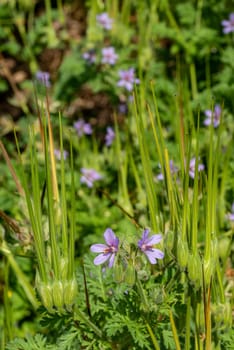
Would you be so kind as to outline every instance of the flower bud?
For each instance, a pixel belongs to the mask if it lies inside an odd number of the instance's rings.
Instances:
[[[181,269],[184,270],[186,268],[188,261],[189,252],[188,245],[186,241],[182,241],[180,237],[178,240],[177,247],[177,257],[178,263]]]
[[[165,247],[169,252],[171,252],[173,248],[174,244],[174,234],[171,230],[166,233],[164,241]]]
[[[52,285],[52,291],[54,306],[56,306],[60,312],[63,308],[63,285],[61,281],[57,280],[55,280]]]
[[[53,302],[51,286],[42,283],[40,284],[39,284],[37,288],[43,305],[48,311],[50,313],[54,313],[53,306]]]
[[[212,258],[208,259],[205,259],[204,262],[204,275],[205,283],[206,285],[210,284],[211,278],[213,274],[215,265],[215,260]]]
[[[131,264],[129,264],[126,269],[124,277],[124,281],[131,286],[134,285],[136,276],[136,272],[134,266]]]
[[[116,265],[115,263],[114,270],[114,278],[116,283],[119,283],[123,281],[123,269],[122,264],[117,263]]]
[[[137,275],[139,279],[139,280],[146,281],[150,278],[148,277],[150,277],[148,272],[144,270],[139,270],[138,272],[137,270]]]
[[[74,303],[78,290],[77,282],[75,278],[74,278],[70,280],[65,282],[64,285],[64,289],[63,293],[64,303],[68,311],[71,311],[72,306]]]
[[[191,254],[189,255],[188,264],[188,275],[190,280],[198,286],[201,286],[202,284],[202,273],[201,262],[200,258],[198,254]]]

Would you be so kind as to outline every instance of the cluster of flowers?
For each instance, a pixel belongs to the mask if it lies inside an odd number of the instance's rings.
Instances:
[[[90,247],[90,250],[95,253],[100,253],[94,260],[94,265],[99,265],[105,263],[109,260],[108,265],[110,269],[114,264],[116,255],[120,249],[119,244],[119,238],[117,238],[114,232],[109,228],[107,228],[104,233],[104,237],[106,244],[95,244]],[[151,264],[156,264],[158,259],[164,259],[164,254],[161,250],[154,248],[154,245],[159,243],[162,239],[161,234],[151,235],[153,236],[149,237],[149,229],[145,229],[143,232],[142,237],[138,242],[137,246],[140,251],[145,254]]]
[[[117,82],[117,86],[121,87],[130,92],[133,90],[134,84],[139,84],[139,79],[135,78],[135,73],[134,68],[130,68],[126,70],[119,70],[118,74],[119,76],[119,81]],[[101,53],[102,56],[101,61],[102,64],[116,65],[115,64],[118,59],[118,54],[116,54],[115,50],[116,49],[112,46],[102,48]],[[96,19],[99,26],[108,31],[112,29],[113,20],[109,17],[108,13],[104,12],[96,16]],[[94,50],[92,49],[83,53],[83,58],[88,62],[86,63],[92,64],[96,62],[97,58]]]
[[[194,157],[190,160],[189,167],[189,176],[193,179],[195,178],[196,164],[196,158]],[[172,176],[176,174],[178,171],[179,170],[178,167],[175,166],[173,160],[170,160],[169,164],[170,170],[170,172]],[[160,181],[164,180],[164,176],[163,173],[159,173],[156,177],[156,179]],[[205,168],[204,164],[200,163],[198,165],[198,172],[203,171]]]

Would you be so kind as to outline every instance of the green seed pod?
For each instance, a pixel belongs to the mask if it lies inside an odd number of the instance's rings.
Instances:
[[[62,311],[63,307],[63,285],[61,281],[57,280],[55,280],[52,285],[52,291],[54,307],[55,305],[59,311]]]
[[[117,263],[117,264],[114,265],[114,278],[116,283],[119,283],[123,281],[123,269],[122,264]]]
[[[125,271],[124,280],[125,282],[131,286],[133,286],[135,283],[136,276],[136,272],[134,267],[131,263],[130,265],[128,265]]]
[[[208,259],[204,261],[204,274],[205,284],[208,285],[210,284],[212,275],[213,275],[215,265],[215,261],[212,257],[211,259]]]
[[[164,241],[165,247],[167,250],[167,251],[171,252],[173,248],[174,244],[174,232],[170,231],[168,231],[165,236],[165,240]]]
[[[202,273],[201,262],[200,258],[198,254],[191,254],[189,255],[188,264],[188,274],[189,278],[191,281],[192,282],[198,286],[201,286],[202,284]]]
[[[74,304],[76,296],[77,296],[78,290],[77,282],[75,278],[72,278],[74,279],[65,282],[64,285],[64,289],[63,293],[64,303],[68,311],[71,311],[72,307],[73,303]]]
[[[39,283],[38,289],[39,295],[40,295],[43,306],[47,309],[49,313],[54,313],[53,306],[52,290],[50,285],[40,284]]]
[[[177,257],[178,263],[181,269],[184,270],[186,268],[188,261],[189,252],[188,245],[186,241],[182,241],[179,237],[177,245]]]

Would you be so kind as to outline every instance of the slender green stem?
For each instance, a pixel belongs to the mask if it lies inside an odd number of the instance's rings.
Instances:
[[[63,140],[63,130],[61,117],[61,113],[59,113],[59,122],[60,128],[59,126],[60,136],[60,147],[61,161],[60,165],[61,185],[61,196],[62,226],[62,242],[63,252],[64,256],[67,256],[68,252],[68,233],[67,226],[68,228],[67,217],[67,209],[66,198],[66,194],[65,183],[66,185],[65,176],[64,153]]]
[[[194,100],[197,96],[198,91],[197,88],[197,83],[196,70],[195,63],[193,62],[191,62],[189,66],[190,72],[190,77],[192,92],[192,96]]]
[[[152,330],[152,329],[147,321],[145,321],[145,323],[149,333],[154,346],[154,349],[156,350],[160,350],[160,347],[156,338]]]
[[[172,329],[174,339],[176,348],[176,350],[181,350],[180,344],[179,342],[179,338],[177,332],[176,327],[173,316],[171,309],[169,312],[170,321]]]
[[[185,337],[185,350],[190,350],[190,330],[191,314],[191,298],[190,294],[187,298],[187,309],[186,314]]]
[[[75,320],[76,318],[76,316],[84,322],[88,327],[94,331],[94,332],[99,338],[103,338],[103,334],[101,330],[84,314],[79,308],[76,308],[74,312]]]

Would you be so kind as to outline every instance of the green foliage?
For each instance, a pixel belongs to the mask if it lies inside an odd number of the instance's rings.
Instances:
[[[233,295],[232,291],[233,251],[233,183],[234,169],[233,146],[233,96],[234,92],[233,69],[233,34],[223,34],[221,21],[227,19],[232,9],[229,1],[154,1],[118,0],[80,2],[78,10],[74,1],[63,1],[65,12],[61,13],[61,1],[45,2],[47,6],[26,0],[6,2],[0,5],[0,36],[1,66],[0,91],[3,95],[3,113],[0,118],[1,138],[7,151],[8,157],[1,145],[1,161],[0,198],[1,220],[0,250],[1,256],[0,295],[0,324],[4,331],[1,341],[7,350],[59,349],[64,350],[86,349],[99,350],[151,349],[188,350],[205,348],[220,350],[233,349]],[[36,102],[30,80],[22,81],[21,68],[30,78],[38,69],[50,72],[51,86],[47,89],[40,80],[35,84]],[[119,86],[119,70],[135,68],[135,77],[140,80],[133,89]],[[94,264],[95,255],[89,247],[96,243],[103,254],[115,254],[113,268],[108,268],[106,263],[100,267]],[[148,242],[143,248],[139,242],[145,227],[151,229],[151,235],[160,233],[163,238],[155,247]],[[88,187],[82,179],[81,168],[92,168],[101,173],[102,178]],[[104,241],[103,234],[108,227],[114,230],[119,240],[118,251]],[[106,47],[114,47],[118,58],[114,64],[103,64],[102,49]],[[92,125],[92,135],[80,135],[73,125],[78,118]],[[218,125],[204,125],[208,113],[214,114],[218,103],[223,111]],[[113,21],[111,30],[100,27],[95,16],[105,11]],[[157,248],[164,252],[164,258],[151,265],[148,256]],[[115,137],[111,145],[105,145],[106,129],[109,125],[114,129]],[[85,60],[83,53],[95,53],[95,61]],[[204,168],[189,164],[193,158]],[[14,139],[15,130],[17,134],[18,160]],[[60,158],[64,150],[68,151],[67,159]],[[54,148],[61,153],[54,158]]]

